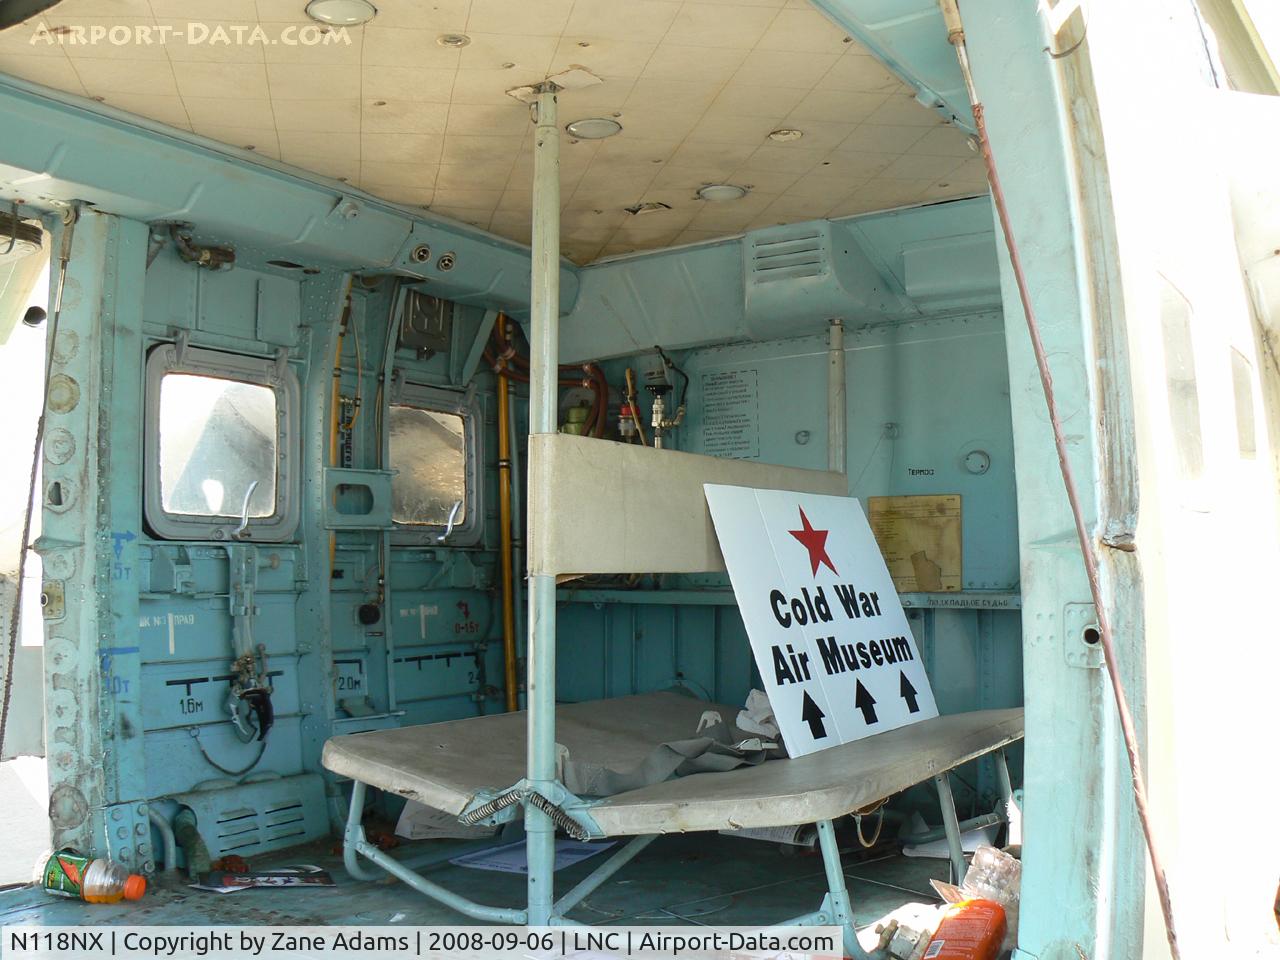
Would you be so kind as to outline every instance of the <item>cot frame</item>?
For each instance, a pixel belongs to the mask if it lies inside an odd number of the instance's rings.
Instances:
[[[586,925],[569,918],[568,913],[625,867],[661,834],[645,834],[632,837],[626,844],[553,903],[545,916],[534,916],[531,910],[482,904],[459,895],[389,855],[367,839],[362,823],[367,783],[354,779],[343,844],[344,866],[353,879],[375,882],[381,876],[360,864],[361,856],[434,901],[473,919],[485,922],[550,927]],[[815,822],[828,890],[817,910],[775,922],[769,926],[840,926],[845,954],[855,960],[876,960],[878,953],[863,950],[856,937],[855,918],[832,819]],[[933,778],[938,794],[954,881],[962,884],[967,866],[963,854],[961,830],[946,770]],[[1006,806],[1013,798],[1004,745],[985,752],[994,755],[1001,796]],[[576,798],[557,782],[552,802],[570,816],[589,808],[589,804]],[[525,780],[493,796],[521,793],[519,804],[526,812],[536,808],[528,800],[533,790]],[[498,822],[512,818],[498,813],[483,822]],[[553,888],[554,871],[550,871],[546,887]],[[451,848],[449,856],[461,852]],[[488,846],[488,840],[475,846]]]

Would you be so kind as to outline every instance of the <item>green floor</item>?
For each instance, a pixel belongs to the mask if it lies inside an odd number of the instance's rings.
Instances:
[[[817,909],[826,890],[821,858],[813,853],[784,855],[776,845],[709,834],[661,837],[570,915],[588,924],[687,924],[750,925],[775,921]],[[255,870],[297,863],[316,863],[330,870],[339,885],[333,890],[251,890],[228,895],[192,890],[181,880],[156,879],[143,902],[127,905],[91,905],[52,898],[31,887],[0,892],[0,924],[58,924],[117,923],[189,925],[234,924],[426,925],[471,923],[468,919],[427,899],[396,880],[361,884],[347,877],[329,841],[254,859]],[[950,865],[944,860],[906,858],[890,851],[868,860],[849,850],[844,861],[858,926],[869,925],[906,902],[938,902],[929,885],[930,877],[947,879]],[[446,862],[422,869],[426,876],[476,901],[498,905],[522,905],[525,877],[456,867]],[[398,860],[438,856],[450,850],[451,841],[424,841],[400,846],[394,853]],[[557,873],[557,890],[565,891],[607,857],[606,853]]]

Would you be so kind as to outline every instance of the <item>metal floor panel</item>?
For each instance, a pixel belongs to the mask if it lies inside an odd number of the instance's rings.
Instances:
[[[572,913],[572,918],[588,924],[678,925],[692,924],[747,925],[795,914],[811,907],[826,889],[821,859],[815,852],[785,856],[775,844],[704,834],[660,838]],[[155,881],[139,905],[92,905],[49,897],[33,887],[0,892],[0,924],[283,925],[417,925],[474,923],[397,882],[360,883],[348,878],[330,840],[253,858],[254,869],[314,862],[331,871],[339,886],[333,890],[253,890],[227,895],[190,890],[184,882]],[[906,902],[938,903],[927,884],[930,877],[948,878],[948,861],[895,856],[859,863],[849,854],[845,863],[858,925],[870,924]],[[525,877],[455,867],[447,863],[424,871],[427,876],[469,897],[495,904],[520,903],[525,895]],[[565,891],[599,864],[593,859],[556,873],[557,888]],[[451,840],[405,843],[395,852],[398,859],[459,845]]]

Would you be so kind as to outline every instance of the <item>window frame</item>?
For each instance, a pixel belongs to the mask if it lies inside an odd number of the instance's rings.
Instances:
[[[454,527],[446,545],[473,546],[482,541],[484,530],[484,505],[485,499],[480,467],[483,461],[483,408],[477,395],[403,381],[394,391],[387,408],[386,449],[386,465],[393,473],[392,484],[397,468],[392,456],[390,441],[391,408],[398,406],[409,407],[428,412],[457,415],[463,420],[464,454],[464,483],[467,497],[465,520]],[[407,545],[438,545],[437,539],[447,528],[442,524],[408,525],[394,520],[394,495],[392,501],[392,543]]]
[[[214,377],[267,387],[275,391],[277,415],[276,508],[270,516],[249,518],[244,539],[249,542],[282,542],[292,539],[300,519],[299,473],[301,468],[300,389],[296,375],[287,363],[217,350],[161,342],[149,351],[145,365],[143,497],[144,518],[151,529],[161,539],[230,541],[240,518],[211,517],[172,513],[164,509],[161,486],[159,447],[161,381],[169,373]]]

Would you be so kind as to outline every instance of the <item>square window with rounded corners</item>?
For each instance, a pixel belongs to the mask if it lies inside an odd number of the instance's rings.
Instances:
[[[478,468],[481,442],[474,424],[482,422],[474,405],[464,395],[407,384],[403,386],[388,411],[389,467],[395,472],[392,481],[392,510],[397,542],[430,542],[448,531],[448,543],[471,544],[478,540],[482,531]]]
[[[296,529],[299,505],[294,476],[299,457],[297,425],[298,383],[291,369],[272,360],[162,343],[149,353],[146,371],[144,502],[147,522],[154,532],[165,539],[275,541],[287,540]]]

